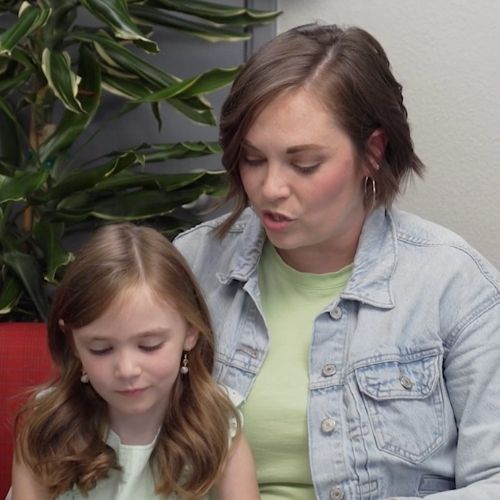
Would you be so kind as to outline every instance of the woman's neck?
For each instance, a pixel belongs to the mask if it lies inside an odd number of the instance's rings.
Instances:
[[[289,251],[276,248],[276,250],[285,263],[297,271],[318,274],[324,274],[338,271],[343,268],[352,263],[357,249],[358,239],[354,243],[343,247],[339,246],[332,247],[328,245],[308,247],[303,247]]]

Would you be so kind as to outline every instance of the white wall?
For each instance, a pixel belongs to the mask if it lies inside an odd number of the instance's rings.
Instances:
[[[278,7],[284,12],[278,21],[278,32],[312,21],[359,26],[373,34],[386,50],[396,77],[402,84],[416,151],[427,167],[425,178],[412,184],[397,205],[444,225],[459,233],[500,269],[500,0],[280,0]]]

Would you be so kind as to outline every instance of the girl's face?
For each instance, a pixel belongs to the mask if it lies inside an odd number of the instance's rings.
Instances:
[[[304,88],[278,96],[269,103],[256,118],[249,130],[242,146],[242,159],[240,165],[241,180],[251,205],[261,220],[269,239],[287,263],[298,270],[318,273],[336,270],[352,262],[365,216],[363,200],[363,177],[370,174],[357,159],[350,138],[336,125],[331,113],[314,94]]]
[[[123,441],[131,441],[126,433],[138,425],[142,433],[149,428],[154,434],[161,424],[167,407],[171,390],[179,374],[182,352],[193,349],[198,337],[198,332],[188,324],[170,304],[157,298],[147,286],[141,286],[123,292],[99,318],[86,326],[72,330],[76,353],[88,375],[90,383],[94,389],[108,404],[111,427]]]

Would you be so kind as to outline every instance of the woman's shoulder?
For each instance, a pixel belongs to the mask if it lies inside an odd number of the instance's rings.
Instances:
[[[404,240],[413,241],[420,244],[439,245],[448,245],[458,247],[471,248],[464,238],[450,229],[444,226],[413,213],[395,208],[391,208],[390,212],[396,228],[398,238]]]
[[[471,290],[481,290],[489,296],[500,297],[500,273],[486,257],[468,243],[464,238],[448,228],[408,212],[392,209],[391,214],[394,224],[394,231],[398,249],[398,264],[401,269],[418,268],[420,273],[431,282],[437,279],[441,283],[448,282],[458,284]]]

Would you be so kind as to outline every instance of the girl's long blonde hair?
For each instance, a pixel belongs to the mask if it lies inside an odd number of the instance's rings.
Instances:
[[[37,388],[17,416],[15,424],[16,439],[16,456],[29,466],[39,481],[55,497],[76,486],[85,495],[113,469],[120,469],[115,453],[105,442],[108,427],[107,404],[89,385],[80,383],[81,363],[74,353],[71,329],[85,326],[97,319],[124,290],[145,284],[161,299],[172,305],[187,322],[199,331],[199,338],[189,357],[189,375],[177,378],[171,393],[171,400],[150,460],[157,492],[166,495],[175,492],[182,498],[197,498],[207,493],[218,478],[228,453],[229,443],[229,419],[235,417],[238,422],[238,414],[226,395],[211,377],[214,360],[214,340],[207,306],[192,274],[183,258],[170,242],[154,229],[124,223],[107,226],[98,230],[82,249],[67,270],[54,298],[48,322],[48,342],[51,355],[58,370],[58,377],[42,388]]]

